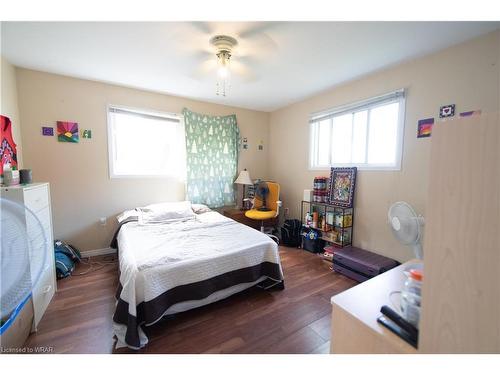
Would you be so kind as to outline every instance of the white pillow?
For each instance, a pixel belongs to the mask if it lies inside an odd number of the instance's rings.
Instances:
[[[140,217],[139,219],[141,223],[159,223],[180,220],[186,220],[195,218],[195,215],[191,207],[191,202],[187,201],[183,201],[179,202],[167,202],[150,205],[136,209],[140,212]]]
[[[201,214],[212,211],[209,207],[203,204],[192,204],[192,209],[195,214]]]
[[[127,210],[118,215],[117,218],[118,223],[120,223],[125,220],[132,217],[138,217],[139,213],[138,211],[134,209],[135,210]]]

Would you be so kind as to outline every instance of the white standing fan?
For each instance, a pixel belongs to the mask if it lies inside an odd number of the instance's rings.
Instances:
[[[46,256],[52,245],[47,242],[45,231],[40,221],[33,212],[23,205],[0,197],[0,316],[1,320],[6,320],[10,315],[30,294],[37,283],[43,271],[48,265],[50,257]]]
[[[422,236],[422,228],[424,224],[424,220],[423,216],[417,214],[413,208],[408,203],[400,201],[391,205],[388,212],[388,221],[394,235],[400,242],[411,247],[412,248],[416,258],[422,260],[423,258],[423,250],[421,242]]]

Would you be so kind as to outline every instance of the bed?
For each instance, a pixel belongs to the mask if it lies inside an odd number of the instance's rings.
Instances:
[[[206,209],[194,213],[189,202],[179,202],[184,208],[189,207],[191,214],[182,213],[173,218],[171,214],[147,217],[151,212],[148,207],[126,212],[119,217],[119,227],[111,244],[118,249],[120,281],[116,296],[117,302],[113,320],[114,333],[117,339],[116,347],[127,346],[134,349],[139,349],[147,344],[148,339],[141,327],[152,325],[164,316],[178,313],[209,304],[228,297],[258,284],[262,285],[284,287],[283,274],[277,246],[268,236],[254,229],[229,219],[214,211]],[[172,210],[170,203],[166,210]],[[165,212],[165,205],[159,210]]]

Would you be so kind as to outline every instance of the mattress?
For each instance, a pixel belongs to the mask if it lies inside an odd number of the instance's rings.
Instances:
[[[115,313],[113,317],[114,333],[117,338],[117,347],[124,346],[137,349],[147,344],[147,338],[140,326],[153,324],[166,315],[177,313],[208,304],[227,297],[268,279],[280,282],[284,279],[277,246],[268,236],[256,230],[211,211],[198,215],[194,219],[164,224],[141,225],[137,222],[127,222],[121,226],[117,235],[120,270],[120,284],[117,293],[117,303]]]

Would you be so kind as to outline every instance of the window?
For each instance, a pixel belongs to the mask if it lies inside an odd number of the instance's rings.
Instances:
[[[399,170],[402,156],[405,100],[404,89],[365,101],[311,115],[310,121],[310,169],[326,169],[332,167],[350,167],[355,166],[361,169],[378,169]]]
[[[172,177],[183,178],[185,169],[185,143],[183,123],[180,116],[148,111],[112,106],[108,106],[108,141],[110,177]]]

